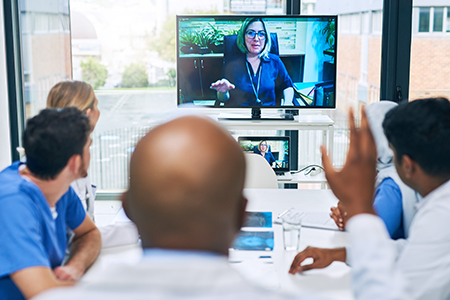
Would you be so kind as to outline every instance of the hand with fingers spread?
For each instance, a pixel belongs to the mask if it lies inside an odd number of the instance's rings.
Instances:
[[[326,152],[326,148],[322,145],[322,161],[329,186],[335,195],[345,207],[348,219],[355,215],[362,213],[367,213],[374,214],[373,205],[373,200],[376,171],[376,162],[377,156],[375,143],[372,135],[364,109],[362,113],[361,127],[356,129],[353,111],[350,109],[349,116],[350,138],[350,144],[349,149],[344,167],[339,171],[335,170]]]
[[[232,89],[235,89],[235,85],[229,82],[227,79],[223,78],[211,84],[210,88],[215,90],[221,93],[225,93]]]
[[[345,248],[328,249],[311,247],[307,247],[306,249],[301,252],[297,254],[292,263],[289,272],[291,274],[293,274],[314,269],[321,269],[327,267],[334,261],[340,261],[345,262],[346,254]],[[313,264],[304,265],[300,265],[306,258],[313,258]]]
[[[338,227],[341,231],[345,229],[345,225],[347,220],[347,213],[343,206],[341,202],[338,202],[338,203],[337,207],[331,207],[330,210],[331,211],[330,216],[335,222]]]

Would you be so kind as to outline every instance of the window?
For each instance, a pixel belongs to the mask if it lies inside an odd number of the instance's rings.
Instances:
[[[382,11],[373,11],[372,14],[372,24],[371,33],[376,34],[381,34],[382,32]]]
[[[430,8],[426,7],[421,7],[419,13],[419,32],[429,32],[430,28]]]
[[[337,94],[336,98],[337,110],[329,112],[335,123],[335,130],[333,162],[337,167],[344,164],[349,141],[348,120],[347,111],[351,106],[359,118],[359,110],[366,104],[379,101],[380,85],[381,51],[381,36],[383,9],[381,2],[377,8],[370,4],[374,1],[349,1],[345,4],[337,1],[325,0],[317,0],[315,6],[315,14],[337,14],[338,18],[337,77]],[[311,136],[300,136],[299,140],[314,141]],[[318,151],[313,159],[320,164],[320,154]],[[355,6],[360,7],[359,11],[355,12]]]
[[[445,66],[450,62],[447,49],[450,42],[450,12],[450,0],[439,1],[442,6],[438,7],[413,7],[417,14],[413,14],[413,24],[418,24],[416,34],[413,33],[411,49],[410,80],[410,84],[409,95],[411,100],[419,98],[441,96],[450,97],[450,84],[448,80],[450,73]],[[414,0],[413,5],[423,3],[423,1]]]
[[[433,28],[433,32],[442,32],[443,30],[443,16],[444,8],[440,7],[436,7],[435,9],[434,7]]]
[[[70,33],[67,27],[62,26],[61,20],[67,20],[69,17],[69,0],[19,0],[20,13],[21,33],[22,42],[21,47],[23,60],[25,100],[25,109],[26,119],[33,116],[46,106],[46,98],[51,87],[58,82],[62,80],[71,78]]]

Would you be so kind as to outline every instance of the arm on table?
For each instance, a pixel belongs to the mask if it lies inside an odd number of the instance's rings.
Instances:
[[[372,199],[374,191],[376,168],[376,147],[364,111],[362,111],[362,124],[360,130],[355,127],[353,112],[350,109],[349,116],[350,138],[350,145],[345,164],[341,171],[335,171],[323,145],[321,148],[322,152],[322,161],[328,183],[333,192],[340,201],[340,205],[345,206],[348,218],[361,213],[374,214],[372,203]],[[335,260],[346,261],[346,252],[345,248],[331,249],[309,248],[298,254],[291,265],[290,273],[293,274],[299,272],[316,268],[323,268],[331,264]],[[315,259],[313,264],[301,267],[301,262],[308,257]],[[339,227],[341,214],[339,210],[337,219]],[[345,220],[342,217],[342,227]]]
[[[290,268],[289,273],[293,274],[314,269],[319,269],[324,268],[328,266],[334,261],[338,261],[345,262],[346,256],[346,249],[344,248],[327,249],[321,248],[312,247],[308,247],[301,252],[297,254],[292,263]],[[300,265],[307,258],[313,258],[313,263],[308,265]]]
[[[345,164],[341,171],[335,171],[329,158],[326,153],[326,149],[322,145],[322,159],[327,180],[333,192],[346,208],[349,220],[347,226],[350,235],[351,257],[353,265],[352,275],[354,284],[353,285],[356,299],[409,299],[402,275],[394,265],[397,257],[397,251],[387,233],[386,228],[381,219],[375,216],[373,208],[373,200],[376,170],[376,161],[377,157],[375,144],[365,112],[362,110],[361,128],[356,128],[352,110],[349,114],[350,145]]]
[[[53,272],[50,268],[46,267],[32,267],[23,269],[14,273],[10,274],[12,280],[22,293],[27,300],[39,294],[40,293],[52,288],[74,285],[75,282],[62,281],[58,280]]]
[[[323,145],[321,148],[323,165],[328,183],[333,192],[345,207],[349,218],[348,228],[352,250],[350,255],[353,263],[352,275],[353,279],[353,287],[356,299],[409,299],[402,275],[394,265],[397,255],[396,248],[389,238],[385,227],[381,219],[375,216],[373,208],[373,200],[376,168],[376,148],[364,110],[362,110],[361,128],[356,128],[352,110],[349,114],[350,145],[345,164],[341,171],[335,171]],[[299,268],[297,263],[295,271]],[[326,265],[325,261],[320,266]]]
[[[86,217],[82,224],[73,231],[75,235],[70,252],[70,257],[67,263],[63,266],[58,267],[54,269],[54,273],[59,280],[68,281],[77,281],[93,263],[99,255],[101,247],[101,236],[99,231],[89,216],[86,215]]]

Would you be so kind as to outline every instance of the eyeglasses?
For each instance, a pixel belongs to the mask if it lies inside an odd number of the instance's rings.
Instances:
[[[245,34],[247,38],[253,39],[257,36],[260,38],[258,39],[264,40],[266,37],[266,32],[264,31],[259,31],[257,32],[253,30],[247,30]]]

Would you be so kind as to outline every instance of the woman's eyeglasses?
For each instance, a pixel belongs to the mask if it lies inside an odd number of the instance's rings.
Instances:
[[[257,36],[262,40],[266,38],[266,32],[264,31],[259,31],[257,32],[253,30],[247,30],[245,34],[247,38],[253,39]]]

